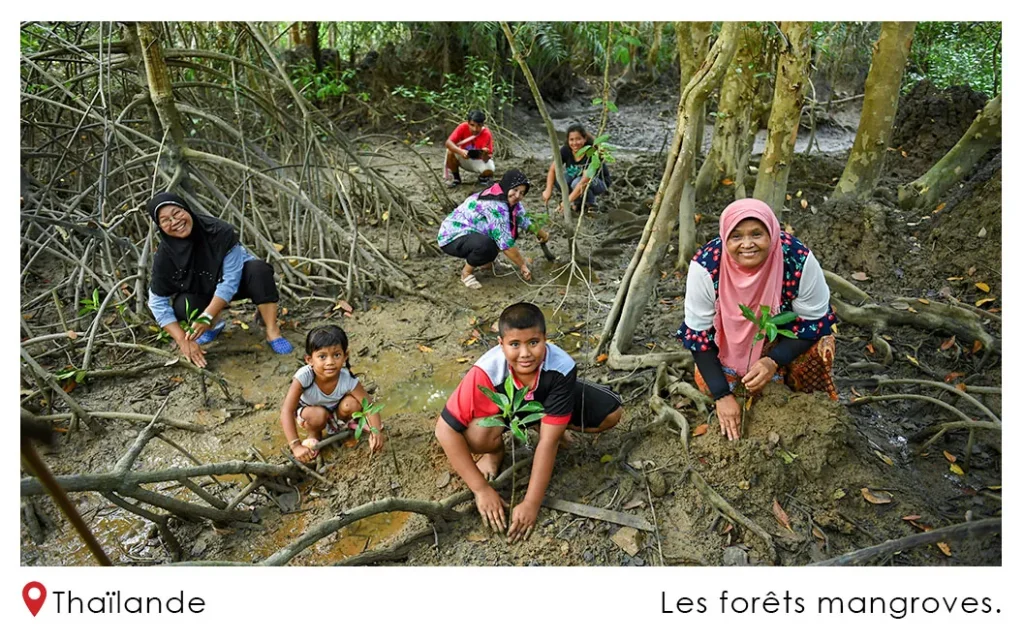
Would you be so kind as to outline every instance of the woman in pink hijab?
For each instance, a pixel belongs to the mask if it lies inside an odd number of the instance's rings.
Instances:
[[[687,277],[684,322],[675,334],[695,356],[697,385],[714,399],[722,433],[730,440],[740,439],[740,407],[731,390],[739,380],[751,394],[761,391],[772,379],[783,381],[796,391],[822,391],[839,400],[831,374],[835,345],[831,327],[838,322],[829,304],[829,292],[821,267],[811,251],[792,235],[781,231],[779,222],[770,207],[757,199],[741,199],[729,205],[720,216],[720,235],[701,248],[691,261]],[[796,319],[782,326],[796,337],[781,336],[769,345],[762,339],[750,350],[758,328],[742,316],[740,304],[757,312],[765,304],[773,315],[788,312],[796,313]]]

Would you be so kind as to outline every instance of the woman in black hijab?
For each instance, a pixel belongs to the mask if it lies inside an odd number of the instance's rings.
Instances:
[[[528,264],[514,245],[522,230],[535,233],[541,242],[547,241],[549,233],[536,227],[527,215],[522,200],[530,187],[530,182],[520,170],[513,169],[505,172],[499,183],[469,197],[451,213],[441,225],[438,235],[439,246],[446,254],[463,259],[465,263],[461,275],[462,284],[471,289],[480,289],[481,286],[473,272],[475,268],[491,264],[500,252],[504,253],[519,269],[524,280],[530,280],[531,274]]]
[[[161,242],[154,259],[148,304],[157,321],[174,339],[186,358],[197,366],[205,367],[206,361],[200,346],[211,342],[225,327],[224,321],[217,322],[218,316],[231,300],[252,299],[265,326],[268,343],[276,353],[285,354],[292,352],[292,344],[282,336],[277,321],[278,292],[274,282],[272,266],[248,253],[240,243],[235,229],[229,224],[210,216],[193,213],[184,200],[175,194],[164,192],[156,194],[149,202],[147,208],[161,235]],[[186,321],[185,329],[178,321]]]

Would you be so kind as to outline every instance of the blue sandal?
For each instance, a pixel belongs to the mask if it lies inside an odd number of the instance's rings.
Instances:
[[[197,345],[206,345],[216,339],[226,326],[226,321],[220,321],[213,327],[205,332],[195,341]]]
[[[275,353],[283,355],[290,354],[293,350],[293,345],[283,336],[271,341],[267,341],[271,348]]]

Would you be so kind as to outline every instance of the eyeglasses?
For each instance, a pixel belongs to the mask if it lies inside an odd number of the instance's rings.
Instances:
[[[179,208],[174,210],[166,216],[161,215],[159,218],[159,225],[164,226],[171,223],[175,219],[181,219],[189,214],[184,210]]]

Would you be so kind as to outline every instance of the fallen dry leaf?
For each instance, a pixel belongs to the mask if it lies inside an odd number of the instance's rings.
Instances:
[[[875,349],[873,345],[873,344],[868,343],[866,346],[867,351],[871,354],[875,354]]]
[[[812,535],[822,541],[827,540],[823,532],[816,525],[812,525]]]
[[[255,410],[261,410],[265,408],[267,404],[263,403],[258,403],[253,406]]]
[[[902,517],[902,520],[907,521],[915,521],[921,518],[922,517],[918,514],[913,514]]]
[[[854,272],[851,276],[854,280],[861,281],[865,281],[869,279],[865,272]]]
[[[962,468],[958,465],[953,462],[950,466],[950,471],[959,476],[964,476],[964,472]]]
[[[695,436],[699,436],[703,435],[707,432],[709,427],[707,423],[703,423],[694,428],[692,435]]]
[[[988,303],[993,302],[998,299],[994,297],[986,297],[988,298],[983,298],[975,302],[975,307],[980,307]]]
[[[956,341],[955,337],[951,336],[940,345],[940,350],[944,351],[947,350],[955,345]]]
[[[978,289],[986,293],[990,292],[990,287],[987,283],[983,282],[978,282],[974,284]]]
[[[420,351],[424,353],[429,353],[435,351],[431,347],[423,345],[418,345],[419,352]]]
[[[788,223],[786,223],[785,228],[786,233],[791,234],[791,235],[795,233],[795,229]]]
[[[946,383],[950,383],[957,378],[963,377],[965,373],[959,372],[954,371],[946,375],[944,379]]]
[[[739,489],[740,489],[745,491],[750,489],[750,482],[747,480],[742,480],[737,483]]]
[[[604,353],[597,355],[596,362],[598,363],[602,363],[608,360],[608,354]]]
[[[634,509],[640,507],[644,507],[645,503],[643,500],[638,498],[631,501],[622,506],[622,510],[627,510]]]
[[[734,184],[734,181],[730,179],[726,178],[721,181],[721,184],[726,186]]]
[[[944,201],[943,203],[941,203],[934,209],[932,213],[937,213],[941,211],[945,208],[946,204]]]
[[[905,355],[906,359],[912,363],[919,366],[920,364],[918,360],[914,357],[909,355]]]
[[[934,527],[924,524],[920,523],[916,521],[907,521],[910,525],[924,532],[930,531]]]
[[[968,276],[973,276],[976,272],[976,268],[975,266],[971,266],[968,270]]]
[[[465,363],[469,361],[471,359],[468,357],[459,357],[456,359],[457,363]]]
[[[485,533],[471,533],[465,538],[469,542],[484,542],[489,540],[489,536]]]
[[[982,348],[982,344],[980,340],[975,340],[972,347],[971,354],[976,353]]]
[[[68,338],[72,340],[76,340],[78,337],[78,333],[70,329],[67,333]]]
[[[886,455],[874,449],[875,454],[885,463],[890,466],[895,465],[892,459]]]
[[[790,519],[777,500],[773,498],[773,503],[772,510],[778,522],[788,530],[793,531],[790,523]]]
[[[874,492],[865,486],[861,491],[863,498],[870,503],[877,505],[891,503],[892,497],[889,493],[882,491]]]
[[[960,276],[953,276],[955,277],[949,277],[945,279],[948,281],[952,281],[950,282],[956,281],[960,281],[964,280],[964,277]]]
[[[339,300],[335,305],[331,311],[336,311],[340,309],[346,312],[352,313],[354,310],[348,302],[344,300]]]
[[[947,451],[944,450],[943,453],[944,457],[951,463],[955,463],[957,459],[957,457],[951,453]]]
[[[937,546],[942,552],[942,553],[948,557],[951,557],[952,555],[950,547],[947,543],[943,542],[937,542]]]
[[[801,199],[800,203],[802,208],[805,209],[808,207],[808,201],[805,199]]]
[[[930,301],[926,300],[928,299],[918,298],[917,300],[924,305],[930,305]]]

